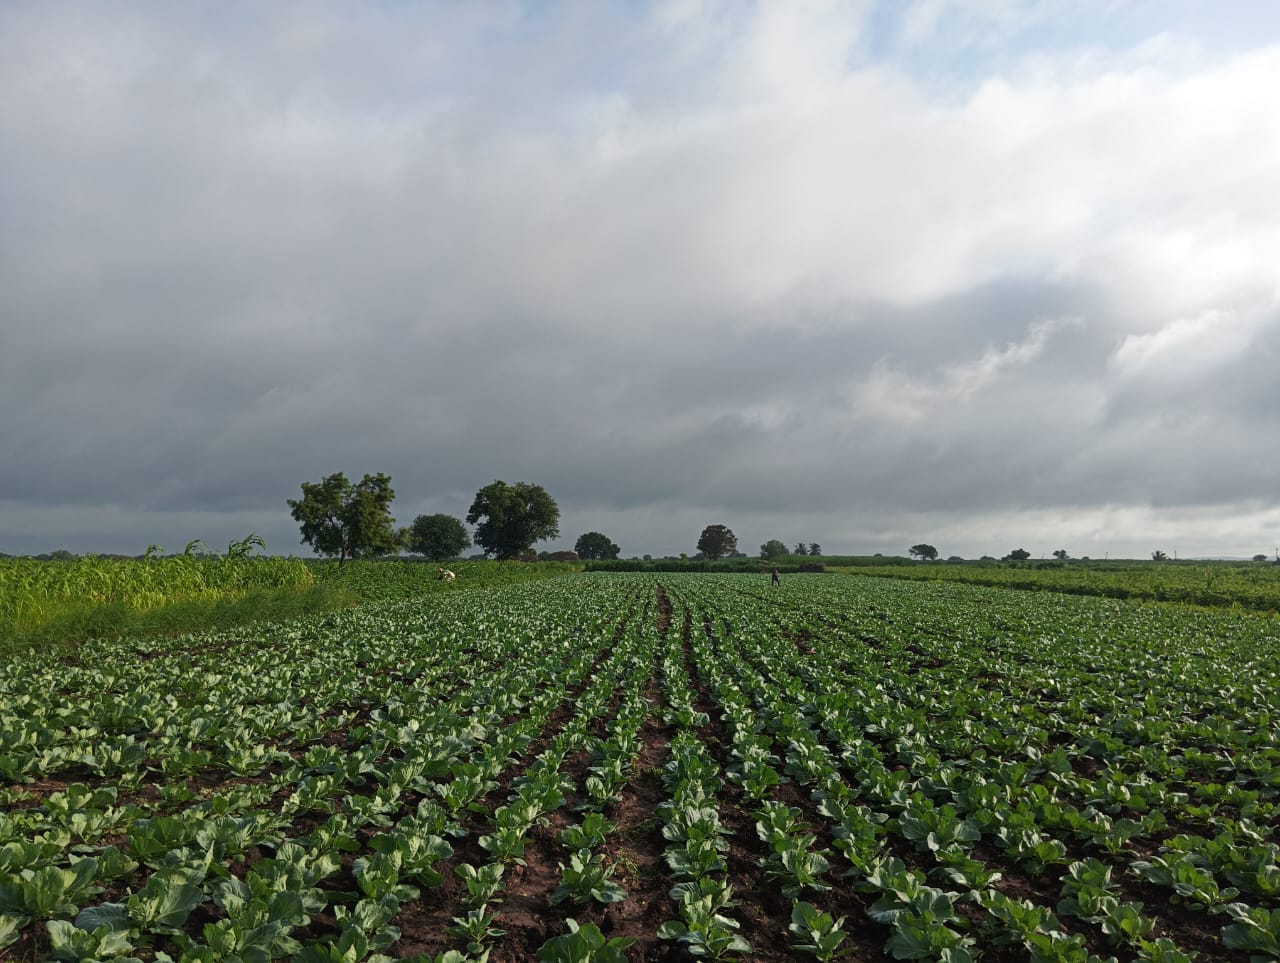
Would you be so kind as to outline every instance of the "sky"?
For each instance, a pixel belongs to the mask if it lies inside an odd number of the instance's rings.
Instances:
[[[1272,554],[1280,537],[1280,5],[1266,0],[941,0],[577,2],[12,2],[0,3],[0,552],[126,552],[264,537],[269,553],[308,554],[285,501],[330,473],[391,475],[398,524],[439,511],[464,518],[476,491],[496,479],[541,483],[561,506],[560,537],[537,548],[570,549],[581,533],[601,530],[629,555],[693,553],[704,525],[727,524],[749,555],[767,540],[818,542],[827,553],[901,554],[922,541],[959,557],[1062,550],[1095,558]]]

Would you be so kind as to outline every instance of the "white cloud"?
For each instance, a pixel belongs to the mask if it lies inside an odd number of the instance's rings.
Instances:
[[[0,5],[0,285],[7,301],[0,346],[0,450],[26,453],[0,466],[0,494],[66,505],[80,498],[120,505],[122,496],[281,505],[298,478],[385,456],[422,488],[479,486],[490,472],[555,471],[586,500],[734,508],[771,521],[807,506],[890,517],[894,499],[971,514],[1133,502],[1158,489],[1178,504],[1240,506],[1264,486],[1246,468],[1279,444],[1258,429],[1280,405],[1260,373],[1275,368],[1280,206],[1280,44],[1203,45],[1173,27],[1047,46],[1035,30],[1071,21],[1110,26],[1116,18],[1056,2],[968,4],[923,0],[903,14],[865,3],[742,4],[675,0],[653,7],[536,4],[216,7]],[[1171,405],[1161,383],[1194,376],[1201,422],[1189,433],[1148,429]],[[809,472],[802,483],[769,475],[780,454]],[[926,62],[941,47],[956,55],[942,82]],[[890,39],[873,35],[889,10]]]
[[[1001,380],[1040,357],[1055,330],[1073,321],[1047,320],[1033,323],[1022,341],[1008,344],[1000,348],[991,347],[973,361],[942,365],[929,376],[918,376],[898,369],[885,358],[877,362],[866,379],[853,387],[852,398],[854,410],[860,416],[905,425],[909,425],[944,411],[954,414],[956,406],[961,406],[993,387]]]
[[[914,0],[903,5],[899,35],[902,42],[909,47],[937,41],[945,30],[948,39],[955,43],[992,45],[1007,37],[1019,27],[1033,21],[1044,14],[1037,3],[1021,3],[1016,0]]]
[[[909,45],[919,44],[934,37],[940,20],[948,5],[948,0],[915,0],[906,7],[902,17],[901,34],[903,41]]]
[[[1170,509],[1139,505],[1113,504],[1059,511],[1042,509],[989,512],[976,519],[926,513],[909,516],[889,516],[882,533],[887,545],[894,532],[907,531],[937,546],[944,557],[955,553],[972,559],[986,553],[998,558],[1022,546],[1035,558],[1050,557],[1053,551],[1064,547],[1072,558],[1149,558],[1152,551],[1161,550],[1170,556],[1219,555],[1246,558],[1260,552],[1271,554],[1280,535],[1280,508],[1255,502],[1227,504],[1217,516],[1210,516],[1199,509]],[[906,554],[907,545],[891,550],[897,554]]]
[[[1121,377],[1146,376],[1164,379],[1171,383],[1200,375],[1236,360],[1246,351],[1266,322],[1266,315],[1259,311],[1242,314],[1236,311],[1209,310],[1192,317],[1176,319],[1151,332],[1126,336],[1116,351],[1114,363]]]

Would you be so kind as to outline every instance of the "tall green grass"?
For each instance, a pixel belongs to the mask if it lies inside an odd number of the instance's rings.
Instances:
[[[250,622],[285,619],[362,604],[447,591],[464,591],[568,574],[581,568],[570,563],[528,563],[485,561],[449,563],[458,580],[441,582],[435,562],[354,560],[340,567],[332,561],[250,556],[245,546],[261,545],[252,536],[223,556],[201,555],[195,542],[184,555],[164,557],[153,553],[139,560],[88,556],[74,560],[0,559],[0,654],[36,648],[59,652],[89,639],[183,633],[227,628]]]
[[[61,655],[81,643],[96,639],[142,638],[150,636],[213,632],[257,622],[286,620],[339,609],[356,607],[360,601],[340,585],[315,584],[300,588],[252,589],[238,596],[189,598],[142,611],[123,603],[67,608],[50,620],[19,634],[10,635],[0,634],[0,656],[20,651],[39,650]]]
[[[193,551],[167,558],[152,553],[142,559],[106,558],[92,555],[73,560],[0,559],[0,647],[27,644],[34,640],[123,633],[137,626],[164,621],[179,611],[229,612],[245,606],[262,606],[271,597],[301,599],[316,587],[316,578],[301,559],[250,557],[237,542],[226,556],[202,556]]]

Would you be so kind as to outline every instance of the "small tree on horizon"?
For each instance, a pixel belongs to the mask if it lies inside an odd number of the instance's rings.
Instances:
[[[1156,550],[1151,553],[1152,560],[1158,562],[1167,561],[1168,557],[1164,551],[1160,550]]]
[[[419,515],[410,526],[402,531],[405,549],[434,561],[442,561],[457,557],[463,550],[471,545],[471,539],[462,521],[454,516],[443,514]]]
[[[534,542],[558,537],[559,510],[556,503],[541,485],[522,482],[513,485],[497,480],[478,491],[466,519],[469,524],[477,524],[474,541],[488,555],[494,555],[500,560],[518,559],[529,555]]]
[[[715,560],[730,554],[736,550],[737,544],[735,535],[728,527],[720,524],[706,526],[703,531],[696,546],[699,552],[706,558],[710,560]]]
[[[1019,548],[1010,552],[1005,558],[1005,560],[1018,561],[1029,559],[1031,553],[1025,549]]]
[[[760,554],[761,558],[770,559],[784,557],[787,553],[786,544],[777,539],[772,539],[761,545]]]
[[[799,556],[807,556],[808,554],[807,544],[799,541],[792,550],[791,554]]]
[[[302,498],[287,500],[293,518],[300,523],[301,543],[310,544],[317,554],[328,556],[338,555],[340,567],[347,558],[387,554],[398,550],[399,540],[389,508],[394,496],[390,477],[382,473],[365,475],[359,483],[352,485],[341,471],[326,477],[319,483],[301,482]]]
[[[822,555],[822,546],[818,543],[815,542],[810,544],[808,553],[810,557],[814,557]]]
[[[939,554],[937,548],[927,543],[921,543],[911,547],[909,550],[910,555],[921,560],[935,560]]]
[[[1069,557],[1066,549],[1059,549],[1052,553],[1053,557],[1060,560],[1065,560]]]
[[[599,532],[592,531],[581,535],[575,544],[575,551],[582,560],[610,560],[619,558],[620,547],[603,534]]]

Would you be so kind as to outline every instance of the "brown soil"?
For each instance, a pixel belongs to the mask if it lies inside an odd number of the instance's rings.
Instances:
[[[670,628],[673,618],[673,606],[663,587],[658,584],[657,591],[658,623],[659,634],[665,637]]]

